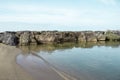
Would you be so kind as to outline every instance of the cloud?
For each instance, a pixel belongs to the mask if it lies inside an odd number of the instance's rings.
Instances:
[[[117,3],[117,1],[115,0],[99,0],[106,5],[116,5]]]
[[[17,5],[13,4],[15,5],[11,5],[3,6],[5,5],[0,5],[0,9],[2,9],[4,13],[0,15],[0,21],[15,22],[20,22],[41,23],[53,23],[58,24],[56,23],[61,24],[68,24],[89,25],[96,24],[94,25],[99,25],[103,24],[101,25],[111,24],[113,23],[113,24],[120,23],[118,22],[120,18],[119,17],[119,12],[117,12],[109,10],[93,8],[92,9],[90,8],[82,8],[80,7],[76,9],[77,8],[69,8],[53,7],[48,6],[34,5]],[[118,20],[115,19],[118,18]],[[107,1],[109,0],[105,0]],[[117,23],[115,23],[113,22],[115,22]]]
[[[58,15],[61,16],[59,15],[64,16],[71,16],[75,14],[77,12],[75,10],[66,8],[50,7],[51,6],[42,6],[38,5],[40,6],[36,5],[9,5],[5,6],[1,6],[0,8],[5,9],[3,10],[7,10],[16,14],[40,14],[53,15]]]
[[[79,11],[71,9],[65,8],[52,7],[46,6],[29,5],[28,5],[10,5],[6,6],[1,6],[2,9],[10,11],[10,12],[2,14],[0,17],[0,21],[10,21],[27,22],[46,23],[44,22],[49,23],[73,23],[75,19],[79,14]],[[12,13],[12,14],[9,13],[13,12]]]

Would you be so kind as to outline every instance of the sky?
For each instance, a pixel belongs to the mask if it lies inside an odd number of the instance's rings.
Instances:
[[[114,28],[116,26],[118,27],[115,29],[120,29],[118,26],[120,25],[120,0],[0,0],[0,22],[21,22],[25,23],[42,24],[55,24],[68,25],[75,26],[73,25],[85,26],[109,26],[108,29]],[[1,29],[2,29],[1,25],[0,28]],[[105,27],[101,27],[103,28]]]

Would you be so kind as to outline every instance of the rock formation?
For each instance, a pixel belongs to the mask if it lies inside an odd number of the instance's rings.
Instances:
[[[74,32],[70,31],[61,31],[63,32],[55,31],[39,31],[41,32],[33,31],[20,31],[18,32],[8,32],[0,33],[0,43],[4,43],[5,44],[14,46],[19,45],[29,45],[34,44],[39,45],[37,44],[52,43],[56,43],[71,42],[91,42],[106,41],[120,41],[120,31],[93,31],[95,32],[91,31],[78,31]]]
[[[1,39],[2,41],[1,42],[8,45],[12,45],[13,46],[18,45],[19,41],[18,43],[18,38],[15,34],[15,32],[6,32],[1,35]]]

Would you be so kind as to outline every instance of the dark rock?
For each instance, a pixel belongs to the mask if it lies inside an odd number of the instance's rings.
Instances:
[[[18,45],[19,41],[18,43],[18,38],[15,34],[14,32],[6,32],[2,35],[4,35],[2,42],[3,43],[9,45],[14,46]]]
[[[63,32],[59,34],[61,35],[59,37],[58,35],[58,39],[61,41],[59,42],[76,42],[77,41],[76,34],[73,32]]]
[[[0,43],[2,43],[4,36],[4,34],[2,33],[0,33]]]

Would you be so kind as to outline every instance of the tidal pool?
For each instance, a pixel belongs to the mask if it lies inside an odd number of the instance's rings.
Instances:
[[[54,44],[35,46],[24,46],[18,47],[23,50],[23,54],[18,55],[17,58],[17,63],[26,70],[31,73],[32,76],[36,78],[36,80],[41,80],[46,78],[44,77],[49,77],[45,79],[52,80],[52,79],[57,80],[120,80],[120,43],[118,42],[101,42],[97,43],[70,43],[58,44]],[[44,74],[39,73],[42,69]],[[52,74],[49,70],[53,71],[53,73]],[[47,75],[44,75],[46,74],[47,72]],[[44,70],[45,68],[46,70]],[[46,71],[46,73],[44,72]],[[56,78],[55,76],[56,74]],[[49,76],[50,75],[52,76]]]

